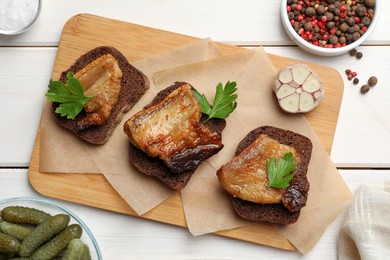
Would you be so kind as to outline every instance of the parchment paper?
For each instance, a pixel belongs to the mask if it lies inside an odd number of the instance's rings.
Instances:
[[[157,87],[166,85],[175,80],[190,82],[196,88],[205,94],[211,101],[214,95],[215,87],[218,82],[236,81],[238,88],[238,108],[227,118],[227,126],[223,132],[223,142],[225,146],[219,153],[211,158],[199,168],[192,178],[189,184],[181,192],[187,224],[191,233],[197,235],[251,224],[237,218],[232,208],[229,195],[223,191],[216,177],[216,172],[221,165],[232,158],[236,147],[240,140],[250,131],[259,126],[269,125],[291,130],[302,134],[310,138],[314,146],[308,173],[308,177],[311,184],[307,205],[301,212],[301,215],[297,223],[283,227],[275,226],[275,231],[284,235],[300,252],[305,253],[309,252],[321,237],[326,228],[352,200],[351,193],[340,176],[320,142],[303,115],[293,115],[282,112],[277,103],[271,88],[273,81],[276,77],[276,72],[262,48],[254,50],[247,50],[239,53],[156,73],[154,79]]]
[[[58,126],[52,118],[51,104],[47,102],[44,108],[42,119],[41,146],[40,151],[40,172],[87,173],[103,173],[105,177],[132,208],[140,215],[148,211],[172,195],[174,191],[168,189],[160,183],[137,172],[130,164],[128,158],[128,149],[129,141],[123,130],[123,123],[130,117],[148,104],[158,91],[153,83],[152,76],[156,71],[214,58],[220,55],[219,50],[210,39],[203,39],[162,54],[131,63],[149,77],[150,83],[150,88],[141,99],[124,117],[121,122],[116,128],[107,143],[101,146],[92,145],[82,141],[72,133]]]

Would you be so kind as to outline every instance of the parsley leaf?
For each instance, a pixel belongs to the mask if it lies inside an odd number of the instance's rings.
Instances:
[[[237,102],[235,101],[239,95],[233,93],[238,89],[236,87],[237,83],[228,81],[223,89],[222,83],[219,83],[216,88],[216,92],[213,103],[211,107],[205,95],[198,92],[194,89],[194,94],[199,104],[202,113],[208,115],[208,118],[202,123],[204,124],[212,118],[218,118],[222,119],[226,118],[234,111],[237,106]]]
[[[290,182],[293,178],[295,174],[291,171],[295,170],[296,166],[294,162],[294,158],[293,154],[291,152],[287,153],[282,157],[279,160],[277,164],[275,158],[270,158],[270,159],[267,165],[267,171],[269,182],[267,186],[267,188],[271,187],[278,188],[284,188],[288,187]]]
[[[55,112],[62,116],[66,116],[68,120],[69,119],[74,119],[82,110],[86,102],[92,98],[92,96],[84,96],[83,88],[79,80],[73,76],[73,73],[69,72],[67,76],[66,84],[60,81],[55,81],[51,80],[48,86],[49,90],[45,94],[48,100],[52,102],[57,102],[61,104],[56,108]]]

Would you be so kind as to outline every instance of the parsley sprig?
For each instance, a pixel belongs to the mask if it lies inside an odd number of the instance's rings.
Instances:
[[[277,164],[275,158],[270,158],[270,159],[267,165],[267,171],[269,182],[267,186],[267,188],[273,187],[276,188],[284,188],[288,187],[290,182],[293,179],[294,175],[293,169],[294,171],[296,167],[296,165],[294,162],[294,158],[293,153],[289,152],[279,159],[278,163]]]
[[[208,115],[208,118],[201,123],[203,124],[207,123],[211,118],[218,118],[222,119],[226,118],[234,111],[237,106],[236,100],[238,95],[233,93],[237,91],[237,83],[228,81],[223,89],[222,83],[219,83],[216,88],[216,91],[213,103],[211,107],[205,95],[198,92],[194,89],[194,94],[199,104],[202,113]]]
[[[49,86],[48,84],[49,89],[46,94],[47,99],[52,102],[57,102],[61,104],[56,108],[55,112],[62,116],[66,116],[68,120],[69,119],[74,119],[82,110],[86,102],[94,97],[91,96],[84,96],[83,88],[79,80],[74,77],[73,73],[69,72],[68,71],[67,76],[66,84],[60,81],[56,81],[50,80]]]

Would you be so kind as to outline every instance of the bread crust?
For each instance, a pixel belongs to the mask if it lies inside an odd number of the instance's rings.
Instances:
[[[129,159],[132,164],[141,172],[147,175],[157,178],[169,187],[173,189],[180,190],[184,188],[188,183],[194,173],[196,169],[185,171],[178,173],[174,173],[167,167],[163,161],[158,158],[150,157],[142,151],[129,142]],[[148,108],[160,102],[174,90],[184,84],[188,84],[185,82],[175,82],[174,84],[159,92],[156,96],[145,108]],[[210,119],[206,125],[211,131],[216,133],[221,134],[226,125],[226,121],[223,119]],[[203,120],[204,118],[200,119]]]
[[[79,121],[86,116],[84,110],[73,120],[67,119],[54,112],[59,105],[58,103],[53,103],[53,112],[56,122],[63,127],[71,131],[77,136],[89,143],[100,145],[106,143],[115,128],[120,122],[122,119],[124,114],[133,107],[146,91],[149,87],[149,80],[144,74],[129,63],[124,55],[118,50],[110,46],[101,46],[93,49],[79,57],[70,68],[62,72],[59,80],[65,83],[66,81],[66,76],[68,72],[76,73],[83,68],[96,59],[106,54],[111,54],[117,61],[123,75],[121,81],[121,87],[117,103],[113,108],[109,117],[103,125],[96,126],[92,126],[82,130],[79,127]]]
[[[238,145],[235,154],[237,156],[243,151],[255,140],[262,134],[264,134],[280,143],[294,148],[299,153],[301,158],[300,162],[297,166],[294,177],[289,186],[285,191],[282,197],[282,203],[274,204],[261,204],[247,201],[237,198],[232,199],[234,207],[239,216],[249,220],[283,224],[291,224],[297,221],[301,210],[306,204],[310,184],[307,178],[307,172],[309,163],[311,158],[312,148],[312,143],[307,137],[291,131],[278,128],[271,126],[263,126],[250,131]]]

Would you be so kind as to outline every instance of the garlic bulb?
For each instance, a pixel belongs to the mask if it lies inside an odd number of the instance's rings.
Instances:
[[[302,113],[309,112],[317,106],[324,95],[324,91],[320,77],[316,74],[305,64],[294,64],[294,65],[282,68],[278,73],[278,77],[275,81],[273,89],[275,93],[281,108],[287,112],[294,113]]]

